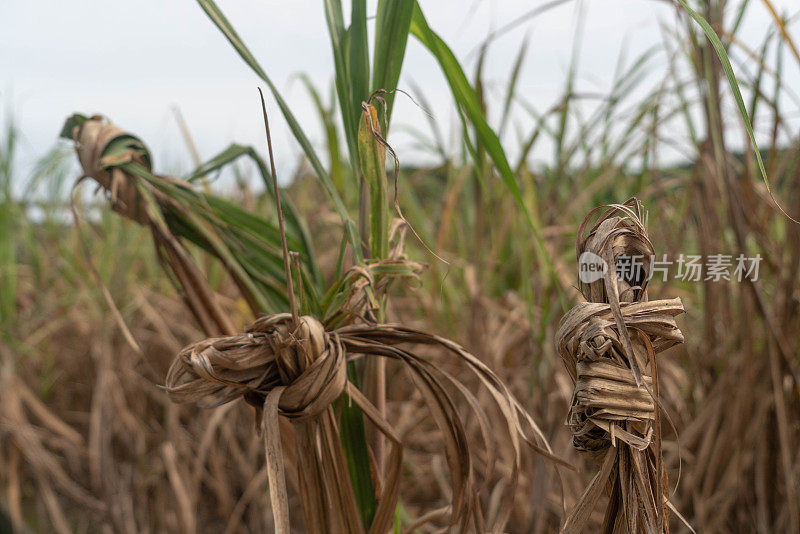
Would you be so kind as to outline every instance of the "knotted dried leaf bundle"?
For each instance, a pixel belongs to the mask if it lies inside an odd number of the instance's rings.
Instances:
[[[508,440],[513,449],[512,469],[500,516],[490,530],[499,532],[507,521],[516,487],[522,442],[557,462],[540,430],[497,376],[476,357],[452,341],[414,329],[388,324],[354,324],[326,332],[319,320],[305,315],[294,325],[290,314],[278,314],[257,319],[243,334],[207,339],[186,348],[178,356],[167,375],[166,388],[175,402],[198,402],[206,406],[216,406],[242,397],[263,412],[261,417],[270,481],[270,497],[277,532],[289,532],[289,518],[278,419],[284,417],[292,421],[295,432],[297,471],[308,532],[365,532],[358,514],[339,438],[335,401],[343,397],[354,401],[392,446],[382,480],[378,509],[369,532],[384,533],[391,527],[399,491],[402,444],[390,425],[347,378],[346,362],[366,358],[383,357],[401,362],[422,395],[442,435],[453,490],[451,523],[463,530],[485,532],[474,465],[475,444],[468,442],[464,417],[458,413],[454,393],[463,398],[479,422],[487,457],[483,481],[492,480],[498,441]],[[499,426],[492,422],[471,391],[435,362],[408,349],[414,345],[440,348],[468,368],[489,392],[502,416]]]
[[[576,248],[579,261],[587,261],[583,253],[590,252],[605,262],[606,270],[595,280],[581,281],[581,293],[588,300],[577,305],[565,315],[557,334],[557,349],[574,383],[574,392],[568,422],[576,449],[594,454],[601,463],[600,469],[566,520],[562,532],[573,533],[582,532],[603,490],[608,490],[610,498],[603,525],[603,532],[651,533],[668,531],[667,508],[667,478],[662,466],[656,354],[684,340],[674,318],[684,311],[680,299],[648,301],[646,292],[653,248],[646,231],[646,223],[641,204],[637,199],[631,199],[624,204],[604,206],[589,213],[579,229]],[[586,233],[590,223],[598,210],[604,210],[597,221]]]
[[[150,153],[142,141],[101,116],[85,117],[75,114],[66,123],[61,135],[74,140],[84,177],[94,179],[104,190],[113,209],[121,215],[150,229],[155,247],[165,269],[199,324],[207,335],[233,334],[236,330],[226,312],[221,309],[202,272],[195,263],[187,247],[187,242],[198,246],[218,259],[230,275],[255,316],[265,312],[284,309],[287,303],[278,229],[274,222],[257,216],[226,200],[198,190],[190,181],[152,173]],[[322,281],[306,229],[291,205],[284,199],[289,247],[298,252],[304,271],[308,273],[307,287],[317,286]],[[225,152],[202,167],[194,177],[213,171],[243,155],[252,157],[260,168],[265,166],[252,150],[244,150],[230,157]],[[268,189],[272,187],[269,181],[264,180]]]

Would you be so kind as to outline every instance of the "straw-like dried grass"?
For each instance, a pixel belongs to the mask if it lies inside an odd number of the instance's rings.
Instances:
[[[278,415],[294,422],[301,496],[305,506],[306,528],[311,532],[362,532],[337,431],[334,402],[345,393],[393,444],[385,472],[380,474],[382,491],[377,512],[369,532],[385,532],[393,522],[398,493],[402,444],[390,424],[381,417],[376,409],[347,379],[346,362],[381,356],[401,362],[422,396],[443,437],[453,492],[451,522],[462,530],[501,531],[509,517],[515,495],[523,442],[544,456],[557,461],[539,428],[502,382],[484,363],[455,343],[421,331],[396,325],[363,324],[346,326],[326,333],[321,323],[312,317],[302,317],[296,326],[288,313],[261,318],[240,335],[205,340],[185,348],[174,362],[167,377],[167,390],[176,402],[198,402],[212,407],[243,397],[264,413],[261,417],[270,476],[271,502],[278,532],[289,532],[288,514],[278,422]],[[500,513],[491,527],[485,526],[478,498],[479,486],[473,467],[474,446],[466,436],[465,423],[451,395],[462,396],[479,422],[487,459],[483,480],[492,480],[498,441],[508,440],[514,451],[512,469],[501,500]],[[473,393],[440,366],[408,349],[408,345],[426,345],[443,349],[474,374],[490,394],[502,417],[502,424],[493,423]]]
[[[577,252],[579,259],[584,252],[592,252],[605,261],[607,267],[603,276],[595,282],[582,283],[581,290],[587,301],[577,305],[565,315],[557,334],[558,350],[574,383],[574,393],[568,420],[576,449],[594,454],[601,462],[600,469],[567,519],[562,532],[569,533],[583,532],[595,506],[604,489],[610,490],[611,495],[603,526],[603,532],[668,532],[667,505],[667,478],[663,466],[661,446],[656,354],[684,340],[673,318],[684,311],[680,299],[648,301],[646,292],[652,246],[647,235],[645,218],[638,200],[632,199],[624,204],[607,206],[593,210],[585,219],[578,233]],[[644,263],[641,270],[632,268],[618,276],[617,267],[626,257],[628,262],[635,257]],[[605,210],[586,234],[587,227],[597,211]]]

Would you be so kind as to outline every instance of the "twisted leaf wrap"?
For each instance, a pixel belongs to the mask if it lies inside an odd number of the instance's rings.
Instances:
[[[500,532],[507,521],[517,482],[522,441],[547,458],[563,464],[551,451],[540,429],[500,380],[484,363],[452,341],[407,327],[385,324],[351,324],[326,331],[321,322],[310,316],[301,317],[295,325],[289,313],[261,317],[241,334],[205,339],[182,350],[167,374],[166,389],[174,401],[217,406],[241,397],[261,411],[270,488],[270,499],[277,533],[290,532],[279,424],[279,416],[293,421],[299,485],[308,532],[365,532],[354,501],[337,429],[338,425],[332,404],[345,393],[392,445],[382,478],[380,499],[369,532],[384,533],[391,528],[398,496],[402,448],[399,437],[366,397],[346,379],[346,361],[366,357],[381,357],[401,361],[424,398],[442,435],[453,487],[451,524],[467,530]],[[505,504],[491,529],[484,525],[473,464],[472,449],[452,393],[459,393],[477,418],[486,448],[485,481],[492,479],[498,439],[507,438],[512,446],[510,482],[502,495]],[[403,344],[426,345],[443,349],[468,368],[491,395],[503,417],[496,429],[469,389],[429,360],[403,348]]]
[[[582,533],[604,488],[611,492],[602,532],[661,533],[668,532],[666,482],[661,448],[656,354],[684,340],[674,318],[684,311],[680,299],[648,301],[647,290],[653,247],[647,235],[645,214],[639,201],[633,198],[625,203],[597,208],[587,215],[578,232],[576,250],[579,264],[587,251],[604,262],[604,272],[596,280],[582,280],[581,291],[588,302],[579,303],[564,316],[556,337],[557,349],[574,383],[574,391],[567,420],[576,449],[592,453],[601,460],[601,467],[567,518],[561,533]],[[605,210],[588,232],[589,224],[599,210]],[[631,267],[619,272],[620,264]]]

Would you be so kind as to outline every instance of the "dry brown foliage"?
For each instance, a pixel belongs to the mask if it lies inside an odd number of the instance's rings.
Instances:
[[[558,350],[575,385],[568,421],[576,449],[592,453],[602,466],[566,520],[563,532],[576,533],[585,531],[590,515],[603,491],[610,488],[610,497],[602,528],[603,532],[667,532],[669,523],[667,517],[668,482],[663,463],[659,412],[662,408],[659,393],[656,354],[685,340],[673,317],[684,312],[680,299],[647,301],[647,285],[653,248],[648,237],[642,205],[637,199],[632,199],[624,204],[607,206],[594,210],[587,216],[578,232],[577,254],[580,261],[586,252],[604,261],[605,272],[594,282],[582,282],[582,292],[587,301],[577,304],[563,319],[557,335]],[[606,210],[586,233],[595,211]]]

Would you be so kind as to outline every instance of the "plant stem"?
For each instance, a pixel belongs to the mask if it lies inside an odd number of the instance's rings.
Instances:
[[[265,126],[272,179],[273,183],[273,190],[278,218],[283,257],[284,269],[286,280],[287,295],[294,324],[298,324],[299,318],[297,311],[295,299],[290,265],[290,261],[284,225],[284,219],[281,207],[277,177],[275,169],[272,145],[267,113],[263,94],[260,88],[258,88],[261,100],[263,114]]]

